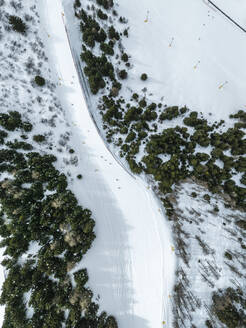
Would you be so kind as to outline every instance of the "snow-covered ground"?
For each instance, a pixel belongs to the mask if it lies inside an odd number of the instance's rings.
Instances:
[[[133,92],[146,95],[148,101],[161,102],[168,105],[186,105],[191,109],[202,113],[210,121],[225,119],[225,125],[220,129],[226,129],[234,124],[233,120],[227,119],[230,114],[246,108],[245,89],[246,68],[243,64],[246,53],[246,34],[232,23],[226,17],[209,5],[206,0],[190,0],[186,1],[174,0],[162,0],[148,1],[126,0],[116,2],[115,7],[119,16],[113,18],[113,24],[119,32],[129,26],[129,38],[122,38],[122,46],[125,52],[130,56],[131,68],[128,72],[128,78],[122,82],[123,86],[120,94],[129,103]],[[179,298],[177,303],[183,304],[182,310],[186,316],[184,325],[179,321],[180,327],[204,327],[205,321],[209,316],[212,292],[220,288],[226,288],[234,285],[237,275],[229,265],[224,255],[226,248],[238,254],[243,259],[241,247],[238,242],[231,241],[229,234],[238,233],[233,221],[229,223],[231,212],[226,210],[221,199],[216,197],[212,201],[221,209],[218,215],[209,204],[205,207],[204,200],[199,197],[194,202],[192,197],[187,196],[192,190],[198,189],[199,193],[206,192],[193,184],[178,195],[178,208],[188,217],[194,214],[194,221],[185,223],[184,241],[189,240],[186,250],[192,263],[189,268],[180,258],[178,262],[178,270],[186,272],[187,278],[182,280],[188,287],[187,292],[191,300],[191,305],[183,303],[183,297]],[[244,27],[246,27],[246,17],[245,4],[241,1],[213,1],[223,10]],[[73,38],[72,43],[79,55],[81,48],[79,22],[74,19],[74,14],[71,8],[71,1],[63,0],[66,10],[66,15],[69,19],[70,32]],[[102,91],[95,97],[91,97],[91,109],[97,121],[99,128],[103,126],[97,106],[98,100],[102,95]],[[183,118],[169,122],[158,125],[158,132],[162,131],[164,127],[182,125]],[[82,3],[83,8],[89,8],[87,13],[91,15],[96,12],[91,9],[92,2],[86,0]],[[202,248],[204,239],[210,249],[214,250],[205,258]],[[128,23],[123,25],[117,21],[120,16],[126,17]],[[147,81],[140,81],[141,73],[147,73],[149,77]],[[225,220],[229,220],[226,224],[231,224],[230,231],[224,229]],[[102,22],[105,31],[112,21]],[[196,216],[202,216],[201,223],[196,224]],[[143,155],[143,148],[137,156],[138,161]],[[204,280],[204,273],[208,276],[212,283]],[[118,60],[114,58],[110,59],[118,67]],[[193,311],[193,307],[197,300],[198,308]],[[214,266],[214,273],[209,271],[209,267]],[[117,147],[111,146],[112,151],[117,152]],[[176,247],[175,251],[179,254],[181,250]],[[183,279],[181,274],[176,282]],[[202,149],[210,153],[211,149]],[[239,268],[241,264],[233,263]],[[96,46],[95,51],[96,55],[98,50]],[[120,69],[124,68],[121,62]],[[208,207],[211,213],[207,214]],[[194,238],[195,233],[198,237]]]
[[[63,23],[61,0],[55,0],[51,1],[45,0],[39,3],[39,10],[44,27],[43,33],[50,65],[53,69],[54,79],[60,81],[57,91],[66,113],[67,122],[73,127],[73,135],[70,141],[78,155],[79,167],[84,175],[82,181],[74,180],[70,187],[83,205],[91,209],[96,222],[96,231],[97,237],[92,248],[88,253],[81,264],[88,268],[90,279],[89,284],[96,295],[100,295],[101,308],[116,316],[120,327],[151,327],[161,327],[165,320],[167,327],[171,327],[171,311],[169,295],[173,286],[175,264],[169,228],[162,213],[157,200],[144,182],[129,175],[113,158],[99,135],[89,114],[76,72]]]
[[[243,0],[239,0],[235,1],[231,0],[216,0],[212,2],[221,9],[236,22],[240,25],[246,30],[246,2]],[[207,0],[203,0],[206,1],[207,3]]]
[[[246,34],[238,28],[212,7],[207,5],[207,0],[156,0],[152,1],[146,0],[127,0],[119,1],[117,10],[121,16],[125,16],[128,20],[129,30],[129,38],[124,39],[123,44],[127,53],[131,55],[134,65],[127,80],[127,86],[138,92],[146,86],[153,96],[149,97],[157,101],[164,95],[164,102],[168,105],[186,105],[192,110],[203,112],[207,117],[210,112],[212,120],[226,119],[230,113],[246,108],[245,90],[246,70],[245,60],[246,56]],[[245,1],[221,0],[215,0],[216,3],[236,20],[246,28],[246,18]],[[139,77],[144,71],[150,78],[145,82],[141,82]]]
[[[213,318],[213,314],[210,308],[212,301],[211,297],[212,293],[229,287],[234,288],[240,288],[243,292],[245,289],[245,266],[246,260],[245,251],[242,247],[243,241],[245,237],[245,232],[234,224],[238,220],[246,220],[246,214],[234,209],[229,209],[225,207],[224,199],[220,196],[209,193],[206,188],[187,181],[187,182],[175,187],[176,200],[174,204],[176,214],[179,219],[179,224],[175,228],[178,247],[175,249],[179,258],[179,263],[177,283],[183,286],[182,291],[177,292],[178,298],[185,300],[184,302],[176,302],[179,304],[177,312],[183,320],[184,324],[179,319],[180,327],[192,327],[193,323],[197,328],[204,327],[204,323],[206,319]],[[213,327],[223,327],[214,318],[215,321]],[[203,198],[205,194],[210,195],[211,200],[207,201]],[[192,192],[197,194],[197,197],[192,197]],[[187,256],[184,256],[184,249]],[[181,297],[182,293],[186,296]],[[174,316],[177,320],[178,315]]]
[[[1,47],[2,79],[2,95],[0,103],[3,109],[12,109],[16,107],[34,121],[34,133],[47,133],[53,142],[53,152],[58,158],[57,167],[69,176],[69,185],[81,204],[91,209],[96,222],[96,240],[81,264],[89,269],[89,283],[102,308],[118,318],[119,327],[150,328],[161,327],[164,320],[167,327],[171,327],[171,311],[169,295],[172,289],[175,269],[174,254],[169,230],[157,201],[145,182],[133,178],[117,163],[100,138],[88,112],[72,59],[62,20],[62,0],[33,0],[22,4],[28,8],[37,2],[41,16],[41,25],[37,34],[42,36],[49,62],[45,64],[40,44],[35,45],[35,37],[30,28],[28,39],[15,39],[26,46],[20,57],[12,43],[13,50]],[[126,52],[130,54],[133,66],[126,82],[128,87],[140,92],[144,87],[148,88],[148,98],[158,101],[163,96],[168,105],[187,105],[193,110],[201,111],[206,114],[212,113],[211,119],[226,119],[228,114],[246,108],[245,89],[246,66],[243,65],[246,53],[246,35],[217,11],[208,6],[205,0],[160,0],[148,1],[126,0],[120,2],[117,8],[119,14],[129,19],[130,37],[123,42]],[[213,0],[217,4],[243,26],[246,26],[245,0]],[[29,57],[34,58],[34,66],[39,68],[46,79],[47,83],[43,89],[36,88],[24,67]],[[193,265],[188,273],[194,281],[194,285],[199,298],[200,284],[198,273],[201,267]],[[191,207],[199,208],[200,204],[194,204],[186,196],[186,189],[179,199],[181,209],[185,210],[186,203]],[[73,0],[63,0],[69,7],[71,20],[68,24],[77,24],[73,14]],[[58,143],[62,134],[70,138],[63,150]],[[198,258],[202,253],[196,253],[198,243],[193,239],[190,250]],[[139,77],[145,71],[150,78],[146,82],[142,82]],[[68,146],[75,149],[75,155],[68,155]],[[220,286],[224,287],[229,280],[222,277]],[[82,181],[74,178],[79,172],[83,174]],[[209,228],[206,237],[209,243],[214,233],[209,235]],[[33,54],[30,50],[29,42],[33,42]],[[225,241],[226,236],[221,236],[221,244]],[[13,66],[17,71],[11,76]],[[56,124],[50,132],[53,120]],[[191,224],[186,222],[187,232]],[[210,214],[210,222],[215,218]],[[204,324],[200,316],[199,324]],[[197,226],[196,233],[201,232]],[[233,247],[232,252],[239,251]],[[56,90],[52,82],[58,86]],[[220,230],[221,223],[216,230]]]

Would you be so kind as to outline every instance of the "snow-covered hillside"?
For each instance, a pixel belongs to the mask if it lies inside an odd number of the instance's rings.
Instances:
[[[96,295],[99,294],[102,308],[115,315],[121,327],[126,327],[130,325],[134,327],[160,327],[163,320],[170,324],[171,319],[168,294],[171,294],[174,271],[174,261],[170,233],[162,218],[158,203],[152,193],[142,181],[131,176],[119,165],[108,151],[99,135],[87,109],[72,58],[62,18],[63,9],[59,0],[51,3],[47,0],[45,4],[39,7],[42,14],[42,19],[45,29],[50,36],[46,42],[50,53],[49,59],[54,71],[61,80],[61,85],[58,89],[59,99],[63,100],[67,120],[73,127],[73,142],[79,154],[79,164],[81,172],[85,172],[82,183],[76,180],[71,184],[71,188],[87,207],[91,208],[97,223],[96,231],[97,237],[93,247],[81,264],[87,267],[90,275],[90,285]],[[73,177],[75,172],[70,171]]]
[[[65,173],[69,182],[69,187],[75,194],[80,204],[91,209],[96,223],[96,239],[92,248],[78,266],[71,270],[70,275],[82,268],[87,267],[90,279],[88,284],[94,292],[95,301],[100,304],[100,308],[116,316],[120,327],[161,327],[164,320],[171,327],[171,309],[168,296],[172,290],[174,274],[174,254],[172,250],[172,242],[168,225],[163,220],[163,215],[158,201],[146,183],[132,176],[117,163],[103,142],[89,114],[73,62],[63,22],[61,1],[57,0],[51,2],[47,0],[20,5],[16,8],[9,6],[4,9],[11,13],[16,13],[22,17],[25,13],[36,18],[29,19],[28,37],[11,32],[6,35],[1,50],[1,56],[5,63],[1,71],[4,84],[1,90],[2,113],[14,107],[27,119],[34,124],[32,135],[41,134],[46,135],[46,143],[40,144],[29,141],[38,152],[54,154],[57,158],[56,168]],[[36,74],[42,75],[46,82],[44,88],[37,87],[33,80]],[[25,299],[28,316],[33,313],[28,304],[30,296]],[[20,45],[25,45],[25,50],[18,50]],[[75,177],[80,174],[84,175],[82,180]],[[2,23],[8,25],[7,19]]]
[[[208,5],[206,0],[190,0],[186,1],[176,0],[156,0],[151,3],[147,0],[129,0],[117,2],[120,15],[125,16],[129,21],[130,31],[130,37],[124,41],[124,46],[131,55],[134,62],[134,66],[129,75],[128,86],[138,92],[144,87],[148,87],[148,93],[154,94],[151,98],[157,101],[163,96],[165,102],[168,106],[177,105],[186,105],[193,110],[201,112],[207,116],[211,113],[211,118],[215,120],[224,119],[230,114],[241,109],[246,110],[245,93],[246,67],[243,62],[246,55],[246,34],[239,29],[212,7]],[[228,0],[226,1],[214,1],[223,9],[228,12],[246,28],[246,14],[245,1],[238,1]],[[139,75],[144,72],[148,73],[149,78],[146,84],[139,84]]]
[[[4,327],[25,321],[26,326],[38,328],[44,317],[52,327],[57,319],[63,328],[73,326],[75,321],[81,323],[81,313],[88,316],[90,293],[77,283],[75,272],[87,267],[90,280],[84,284],[94,292],[92,312],[100,305],[101,323],[107,321],[103,310],[116,317],[119,328],[241,328],[246,325],[245,264],[245,236],[246,218],[242,208],[245,204],[246,167],[245,152],[246,103],[244,85],[246,78],[246,34],[205,0],[141,0],[82,0],[50,0],[12,1],[0,0],[1,114],[13,110],[19,110],[23,120],[31,122],[33,127],[28,135],[24,134],[22,125],[0,141],[2,150],[9,147],[27,155],[27,151],[18,140],[28,140],[30,148],[41,155],[50,154],[57,156],[56,169],[66,175],[68,187],[76,197],[79,205],[90,209],[95,223],[96,240],[82,260],[74,250],[86,234],[85,250],[89,239],[94,237],[92,231],[93,221],[79,224],[80,236],[69,234],[70,225],[65,227],[49,221],[62,205],[57,197],[42,214],[42,221],[35,225],[41,235],[30,241],[25,254],[11,262],[15,270],[0,270],[2,283],[6,274],[14,273],[13,285],[7,280],[4,298],[7,310]],[[41,197],[38,207],[53,195],[54,188],[50,187],[42,195],[42,188],[55,182],[49,170],[41,185],[32,181],[38,178],[37,172],[31,172],[31,183],[20,183],[19,173],[8,166],[8,173],[1,174],[1,199],[6,195],[7,215],[1,213],[1,232],[8,247],[9,255],[5,264],[18,253],[18,241],[23,241],[19,248],[25,247],[31,224],[24,208],[22,216],[14,207],[31,187],[30,197]],[[216,4],[242,26],[246,29],[246,3],[242,0],[213,0]],[[26,26],[26,33],[17,33],[10,22],[9,15],[19,15]],[[31,219],[41,218],[41,208],[31,207],[28,200],[25,207],[32,210]],[[23,277],[23,267],[28,281],[21,291],[15,284],[19,277]],[[29,286],[32,282],[36,288],[45,276],[46,284],[40,294]],[[12,240],[5,232],[11,231],[12,236],[22,224],[27,227],[22,236],[19,229]],[[105,328],[118,327],[111,317],[107,324],[97,323]],[[38,266],[42,275],[29,279],[33,268]],[[61,286],[53,298],[47,286]],[[71,209],[65,223],[78,219]],[[50,273],[60,262],[65,271]],[[1,138],[7,130],[2,119],[1,124]],[[43,238],[42,233],[47,229],[55,233]],[[61,188],[64,192],[64,176],[61,175]],[[64,240],[70,246],[63,253]],[[238,117],[228,117],[242,109]],[[36,243],[42,236],[43,247]],[[96,97],[89,91],[89,86],[96,92]],[[44,311],[42,316],[37,310],[39,306]],[[49,302],[44,302],[47,290]],[[89,317],[83,323],[89,325]],[[75,212],[81,213],[78,205]]]
[[[89,93],[88,104],[102,134],[110,144],[110,149],[118,155],[124,164],[126,160],[133,171],[140,173],[143,180],[150,179],[153,187],[162,200],[173,223],[173,234],[175,241],[175,251],[179,258],[173,302],[175,327],[225,327],[225,321],[230,328],[232,323],[225,313],[230,311],[237,316],[234,305],[227,311],[219,306],[224,292],[233,299],[233,291],[229,288],[237,288],[238,296],[244,289],[243,279],[236,285],[238,270],[244,270],[244,246],[240,237],[234,242],[226,243],[230,233],[236,236],[238,231],[236,219],[230,221],[229,217],[235,212],[243,223],[245,219],[242,208],[236,212],[234,198],[237,190],[242,207],[245,205],[245,160],[245,102],[244,83],[246,75],[244,60],[246,52],[245,33],[206,1],[154,1],[150,5],[149,1],[115,1],[112,11],[104,5],[104,1],[87,1],[76,5],[77,26],[73,18],[70,1],[64,0],[66,16],[74,50],[80,55],[82,40],[79,29],[80,24],[83,38],[82,67],[89,81],[88,86],[82,82],[86,91],[90,87],[95,96]],[[105,84],[96,89],[92,79],[93,63],[96,67],[98,58],[103,58],[105,54],[110,63],[113,63],[118,81],[123,85],[119,89],[112,76],[102,73]],[[222,2],[216,4],[244,27],[246,15],[239,4],[228,0],[224,9]],[[211,217],[200,211],[204,206],[203,194],[207,188],[216,193],[221,193],[220,197],[209,195],[212,200],[206,211],[211,211]],[[89,23],[108,32],[108,39],[98,41]],[[180,181],[185,182],[189,181],[189,188],[184,185],[184,191],[175,192],[175,183]],[[242,262],[230,264],[227,260],[233,261],[229,250],[229,244]],[[111,23],[119,33],[119,39],[110,35]],[[190,228],[191,222],[186,216],[194,215],[195,228]],[[192,112],[187,119],[187,108],[171,107],[186,105]],[[209,268],[216,263],[218,267],[211,273]],[[148,74],[147,80],[140,78],[143,72]],[[212,281],[204,279],[204,273],[211,276]],[[105,10],[106,18],[99,12],[103,6]],[[240,110],[240,116],[228,118]],[[192,266],[185,258],[185,254],[192,260]],[[198,187],[203,180],[204,191]],[[223,228],[227,223],[231,225],[229,230]],[[236,325],[240,328],[243,323],[239,320]],[[181,289],[183,282],[188,290]],[[242,311],[241,321],[246,319]],[[218,239],[214,240],[214,234],[218,234]],[[94,38],[95,45],[88,37]],[[210,229],[214,219],[214,229]],[[193,242],[193,233],[197,236]],[[205,252],[210,255],[206,259]],[[197,201],[192,202],[193,196]],[[223,247],[216,247],[217,243]],[[232,209],[226,210],[229,205]]]

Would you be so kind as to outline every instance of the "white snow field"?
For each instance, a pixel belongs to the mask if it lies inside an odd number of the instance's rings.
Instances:
[[[149,93],[153,94],[153,100],[157,100],[164,96],[164,100],[167,105],[186,105],[192,110],[204,113],[205,118],[210,112],[212,120],[226,119],[230,113],[246,108],[245,86],[246,76],[246,65],[244,65],[246,56],[246,34],[242,31],[215,9],[207,4],[207,0],[156,0],[152,1],[146,0],[127,0],[119,1],[117,10],[120,16],[128,18],[129,32],[129,38],[125,38],[123,42],[126,51],[132,58],[131,60],[134,64],[127,80],[127,86],[138,93],[142,88],[147,87]],[[216,4],[246,29],[246,2],[242,0],[235,1],[231,0],[213,0]],[[140,76],[144,71],[149,77],[146,82],[140,82]]]
[[[165,320],[165,327],[171,327],[171,309],[169,296],[173,286],[175,263],[170,231],[158,203],[153,194],[142,180],[134,178],[125,171],[115,160],[104,144],[88,112],[86,103],[80,86],[63,23],[61,0],[44,0],[38,3],[41,18],[41,22],[45,28],[42,32],[46,40],[47,54],[55,79],[61,81],[57,91],[66,113],[68,123],[74,126],[71,141],[78,155],[81,171],[84,175],[82,181],[75,179],[70,187],[83,205],[91,209],[96,222],[96,233],[97,237],[92,248],[80,264],[88,269],[90,279],[89,284],[98,300],[102,309],[116,316],[119,323],[119,327],[150,328],[162,327]]]

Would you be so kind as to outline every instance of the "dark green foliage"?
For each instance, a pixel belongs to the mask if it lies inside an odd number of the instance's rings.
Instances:
[[[4,139],[8,136],[8,133],[2,130],[0,130],[0,144],[3,144],[4,143]]]
[[[75,273],[74,274],[74,279],[77,284],[81,287],[83,287],[87,282],[89,278],[88,279],[88,274],[86,269],[82,269],[80,270]]]
[[[77,177],[78,179],[82,179],[82,175],[80,174],[78,174]]]
[[[156,104],[152,103],[152,104],[148,106],[146,110],[144,112],[142,116],[143,120],[148,121],[152,121],[156,119],[157,117],[157,113],[155,112],[156,106]]]
[[[12,15],[10,16],[9,17],[9,22],[11,25],[13,30],[20,33],[25,33],[27,28],[26,25],[21,18],[17,16]]]
[[[124,36],[128,37],[128,29],[125,29],[123,33],[124,35]]]
[[[225,252],[224,255],[228,260],[232,260],[232,256],[229,252]]]
[[[107,20],[108,19],[108,15],[104,13],[100,8],[97,12],[98,17],[103,20]]]
[[[211,197],[207,194],[206,193],[203,197],[205,201],[206,200],[208,202],[210,202]]]
[[[241,121],[246,122],[246,112],[242,110],[239,110],[241,111],[237,111],[239,112],[233,115],[230,115],[230,118],[240,119]]]
[[[103,120],[109,123],[113,121],[112,120],[113,118],[117,119],[121,119],[122,117],[122,115],[117,106],[118,105],[112,105],[103,116]]]
[[[115,78],[114,75],[114,70],[113,66],[107,59],[105,55],[100,56],[102,57],[97,57],[93,55],[90,51],[86,50],[81,54],[81,59],[85,62],[87,66],[84,68],[84,72],[87,77],[88,75],[90,88],[92,93],[95,94],[99,91],[100,88],[104,88],[106,84],[105,85],[104,77],[108,77],[112,80],[116,79]]]
[[[35,135],[34,134],[33,139],[35,142],[40,143],[44,142],[46,140],[45,137],[46,136],[40,135]]]
[[[32,150],[33,148],[31,144],[21,141],[19,141],[15,139],[14,142],[9,141],[9,142],[6,143],[6,147],[7,146],[12,149],[17,149],[28,150]]]
[[[128,162],[129,166],[133,173],[138,174],[140,174],[142,171],[142,167],[138,164],[137,163],[133,157],[130,156],[126,158]]]
[[[174,107],[169,107],[165,108],[165,111],[161,114],[159,118],[160,118],[161,121],[166,120],[172,120],[174,118],[178,117],[180,115],[178,106],[172,106]]]
[[[213,328],[213,326],[211,322],[212,321],[206,320],[205,324],[207,328]]]
[[[246,185],[246,174],[245,172],[240,180],[241,183],[245,185]]]
[[[143,73],[141,76],[141,80],[146,81],[148,77],[146,73]]]
[[[140,108],[134,107],[130,107],[125,114],[124,119],[125,122],[128,123],[132,121],[135,121],[140,119],[140,114],[142,113],[142,109]]]
[[[126,79],[127,78],[127,74],[126,70],[121,70],[119,73],[119,77],[122,79]]]
[[[200,146],[204,147],[208,147],[210,143],[209,137],[207,132],[203,130],[200,129],[196,131],[191,137],[191,141],[193,141],[200,145]]]
[[[131,131],[128,135],[125,141],[128,143],[132,141],[136,138],[136,133],[133,131]]]
[[[166,213],[169,218],[173,215],[174,211],[173,205],[172,204],[168,198],[169,197],[164,197],[166,198],[162,199],[162,202],[166,210]]]
[[[124,62],[128,62],[128,58],[129,59],[127,54],[125,53],[123,53],[121,57],[121,58]]]
[[[88,280],[86,268],[74,273],[74,278],[77,285],[73,288],[68,273],[80,260],[90,247],[95,237],[94,230],[95,223],[91,216],[91,211],[78,205],[76,198],[67,188],[67,180],[65,174],[60,174],[53,164],[56,159],[54,155],[41,155],[36,152],[30,152],[31,145],[22,141],[6,142],[7,149],[0,149],[0,165],[3,171],[8,171],[11,177],[0,181],[0,201],[1,205],[0,220],[0,234],[2,238],[1,246],[5,248],[5,253],[8,257],[2,263],[8,270],[8,275],[3,286],[0,303],[5,305],[5,314],[3,328],[13,328],[22,326],[35,328],[46,327],[61,327],[62,323],[71,328],[80,326],[83,312],[83,323],[87,327],[96,327],[99,322],[105,327],[117,327],[116,321],[105,313],[99,314],[97,305],[92,302],[92,292],[84,286]],[[11,125],[8,120],[11,115],[0,114],[4,125],[11,126],[10,130],[24,126],[20,116],[14,112],[15,124]],[[22,264],[17,264],[20,256],[24,255],[34,241],[39,245],[39,251],[30,257],[23,257]],[[22,298],[27,291],[31,296],[28,305],[33,307],[34,311],[32,318],[26,318],[26,308]],[[65,319],[64,312],[67,308],[70,312],[69,318]],[[19,149],[29,151],[26,153],[18,152]],[[53,191],[53,193],[45,195],[45,191]],[[50,279],[51,274],[56,280]],[[26,182],[29,186],[23,186]]]
[[[39,86],[44,86],[45,84],[45,79],[44,78],[40,76],[36,76],[35,79],[35,83]]]
[[[18,129],[22,128],[26,131],[31,131],[32,127],[32,125],[28,122],[23,122],[21,119],[21,115],[16,111],[11,111],[7,114],[4,113],[0,114],[0,125],[7,130],[12,131],[16,130],[14,129]]]
[[[145,108],[147,105],[147,103],[145,99],[144,98],[139,101],[139,106],[143,108]]]
[[[91,47],[92,49],[95,45],[95,42],[103,42],[106,40],[107,36],[104,30],[100,26],[96,20],[90,16],[86,14],[86,12],[82,9],[80,13],[81,15],[82,21],[80,24],[80,28],[83,36],[83,40],[87,46]]]
[[[74,8],[76,8],[81,6],[81,4],[80,0],[75,0],[74,4]]]
[[[114,55],[114,51],[112,46],[109,44],[105,43],[101,43],[100,46],[100,48],[105,54],[113,56]]]
[[[103,6],[105,10],[112,8],[114,5],[114,1],[112,0],[96,0],[97,4]]]
[[[113,39],[118,40],[120,39],[119,33],[117,32],[113,26],[110,26],[109,31],[108,29],[108,33],[109,39]]]
[[[246,172],[246,157],[244,157],[240,156],[239,158],[234,164],[235,169],[239,172]]]
[[[169,128],[170,129],[163,130],[162,134],[158,135],[155,135],[151,136],[150,141],[147,145],[146,149],[148,153],[155,154],[155,155],[163,153],[166,153],[171,155],[175,155],[181,153],[181,147],[185,147],[186,143],[180,135],[177,129]]]
[[[188,126],[195,127],[196,129],[200,129],[207,125],[207,121],[204,119],[202,119],[198,118],[198,113],[194,111],[190,113],[189,117],[184,118],[183,123]]]
[[[246,230],[246,221],[240,220],[238,221],[236,221],[236,225],[241,228],[241,229]]]
[[[242,291],[233,289],[232,288],[228,288],[223,291],[218,293],[214,293],[212,298],[213,302],[212,308],[215,314],[218,318],[226,327],[231,328],[240,328],[246,326],[246,316],[244,311],[246,310],[246,299],[242,295]]]

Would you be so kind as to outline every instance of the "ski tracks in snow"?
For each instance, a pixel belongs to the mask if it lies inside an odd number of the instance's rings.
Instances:
[[[42,21],[46,31],[43,35],[54,79],[58,81],[57,92],[66,114],[66,119],[73,131],[71,139],[79,158],[79,168],[85,175],[82,181],[75,179],[71,188],[83,205],[90,208],[96,221],[96,233],[97,237],[92,247],[83,259],[81,265],[88,268],[90,278],[89,283],[102,309],[116,316],[119,323],[119,328],[151,328],[172,327],[171,320],[171,303],[168,296],[171,292],[173,285],[175,265],[175,257],[171,249],[171,233],[160,210],[160,204],[151,190],[147,190],[147,183],[139,178],[133,179],[115,159],[108,149],[99,134],[87,107],[72,54],[69,45],[62,17],[63,8],[61,0],[44,0],[38,3]],[[66,20],[74,36],[72,42],[76,53],[80,51],[81,45],[78,41],[79,36],[73,12],[71,1],[63,0]]]

